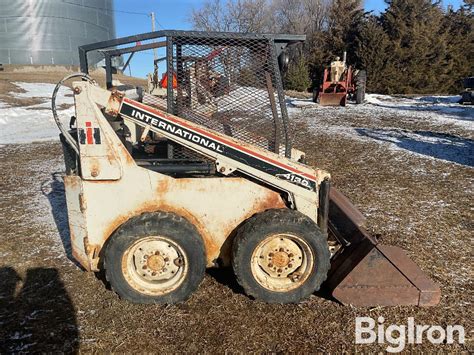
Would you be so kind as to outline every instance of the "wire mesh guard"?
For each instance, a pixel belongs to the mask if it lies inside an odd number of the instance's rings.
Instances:
[[[289,145],[287,141],[287,128],[282,113],[284,103],[280,100],[283,96],[277,62],[274,53],[273,42],[267,39],[231,38],[177,37],[168,38],[172,59],[168,61],[168,77],[174,81],[168,87],[168,104],[173,102],[173,107],[170,111],[179,116],[217,131],[274,152],[284,155]]]

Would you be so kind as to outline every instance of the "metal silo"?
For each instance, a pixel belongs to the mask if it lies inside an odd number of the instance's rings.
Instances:
[[[0,63],[9,64],[49,64],[78,65],[78,46],[89,43],[115,38],[115,27],[113,9],[113,0],[0,0]],[[101,58],[96,54],[88,58],[91,63],[97,63]]]

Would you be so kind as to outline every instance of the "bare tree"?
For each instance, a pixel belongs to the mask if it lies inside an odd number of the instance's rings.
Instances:
[[[274,29],[281,32],[304,34],[310,35],[316,32],[321,31],[326,27],[328,11],[332,1],[326,0],[273,0],[271,6],[276,25]]]
[[[241,32],[245,33],[252,32],[265,32],[269,29],[271,20],[269,16],[269,6],[267,0],[206,0],[201,8],[195,8],[191,10],[190,21],[195,29],[207,31],[220,31]]]
[[[190,16],[190,20],[194,28],[199,30],[208,31],[231,31],[231,20],[226,12],[226,7],[222,0],[208,0],[203,4],[201,8],[192,8]]]

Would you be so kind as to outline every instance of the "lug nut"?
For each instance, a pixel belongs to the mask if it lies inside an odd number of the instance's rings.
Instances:
[[[297,282],[299,280],[300,276],[298,273],[293,273],[295,274],[288,275],[288,276],[292,282]]]
[[[288,256],[290,258],[292,258],[294,256],[293,253],[289,253]]]
[[[145,265],[141,268],[144,270],[148,269],[147,268],[147,266]]]
[[[152,272],[152,276],[156,276],[156,272]]]
[[[271,257],[275,256],[274,255],[271,251],[268,256]]]
[[[277,272],[280,273],[282,272],[282,269],[278,269]]]
[[[272,262],[271,264],[270,262],[268,265],[269,268],[272,268],[273,266]]]
[[[286,250],[284,248],[280,248],[279,250],[280,252],[284,252]]]
[[[158,255],[160,254],[159,251],[157,251],[153,254]]]
[[[181,258],[177,258],[174,260],[174,264],[179,267],[183,265],[183,259]]]

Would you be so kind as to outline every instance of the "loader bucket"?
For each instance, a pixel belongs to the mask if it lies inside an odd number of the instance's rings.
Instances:
[[[333,93],[327,93],[321,92],[319,95],[319,104],[323,106],[345,106],[346,104],[346,98],[347,96],[345,92]]]
[[[441,294],[439,286],[429,279],[401,248],[380,244],[366,232],[363,226],[365,219],[346,197],[332,187],[330,194],[329,221],[329,230],[343,245],[333,257],[331,261],[331,268],[325,286],[330,290],[333,297],[343,304],[350,304],[356,306],[382,306],[405,305],[433,306],[439,303]]]

